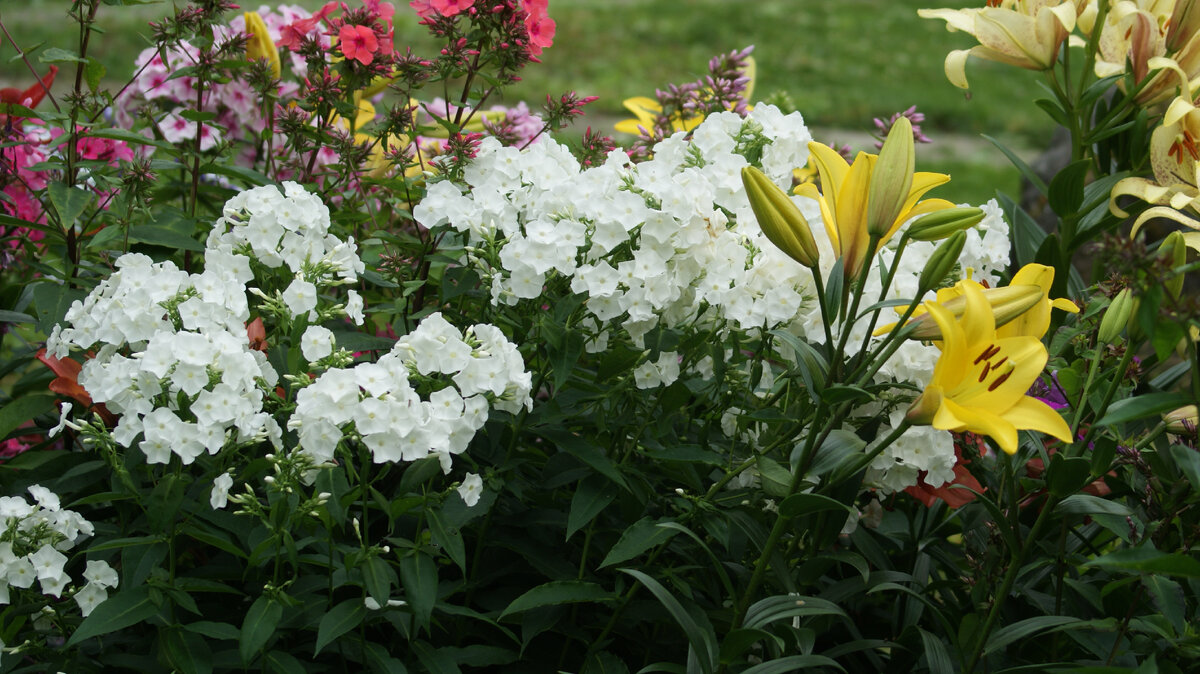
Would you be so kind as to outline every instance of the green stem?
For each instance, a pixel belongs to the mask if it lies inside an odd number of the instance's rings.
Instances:
[[[972,674],[982,655],[989,635],[1006,600],[1010,595],[1015,580],[1029,552],[1039,539],[1041,530],[1049,519],[1049,515],[1059,501],[1053,494],[1049,495],[1028,535],[1020,539],[1025,543],[1013,551],[1010,563],[986,618],[979,631],[975,646],[962,671],[966,674]],[[1012,507],[1019,513],[1020,508],[1014,500]]]

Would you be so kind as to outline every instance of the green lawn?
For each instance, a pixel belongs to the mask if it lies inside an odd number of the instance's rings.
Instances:
[[[970,98],[947,82],[941,67],[946,52],[974,44],[970,36],[946,32],[943,22],[919,19],[916,9],[941,4],[924,0],[760,0],[752,3],[723,0],[551,0],[550,10],[559,27],[554,47],[543,53],[543,63],[526,69],[523,82],[509,91],[507,99],[537,101],[569,89],[601,98],[589,110],[598,117],[595,126],[605,126],[622,115],[621,100],[633,95],[652,95],[655,88],[703,75],[709,57],[753,44],[758,65],[757,99],[785,91],[810,125],[870,131],[872,117],[885,116],[914,104],[927,115],[926,133],[990,134],[1016,145],[1039,147],[1049,135],[1052,126],[1034,104],[1039,74],[974,59],[967,68],[973,87]],[[146,23],[170,12],[170,2],[128,7],[102,5],[97,24],[107,33],[94,43],[94,51],[107,65],[108,79],[119,86],[138,51],[148,45]],[[74,43],[65,0],[27,0],[0,10],[5,27],[27,49],[39,44],[68,48]],[[989,150],[972,156],[947,158],[957,166],[955,174],[986,174],[969,193],[976,199],[990,195],[996,186],[1006,189],[1017,180],[997,151]],[[9,44],[0,45],[0,84],[28,83],[30,75]],[[397,5],[397,43],[429,44],[402,0]],[[300,0],[299,4],[313,8],[324,4],[318,0]],[[960,0],[945,4],[962,6],[983,4]],[[928,170],[948,170],[931,164]]]

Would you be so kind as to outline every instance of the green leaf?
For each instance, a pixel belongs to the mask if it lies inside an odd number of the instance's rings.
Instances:
[[[788,656],[758,664],[742,671],[742,674],[788,674],[801,671],[815,667],[833,667],[842,671],[846,670],[834,660],[825,656],[810,654]]]
[[[367,593],[381,605],[385,605],[390,597],[391,583],[393,578],[391,570],[386,561],[382,559],[377,555],[371,554],[362,561],[361,568]]]
[[[411,648],[415,652],[420,663],[430,674],[460,674],[460,670],[457,664],[450,655],[447,648],[436,649],[424,641],[416,641],[411,643]]]
[[[264,670],[267,674],[306,674],[307,670],[303,664],[298,659],[286,651],[273,650],[266,654],[264,661],[265,665]]]
[[[1169,451],[1176,464],[1186,477],[1192,486],[1193,494],[1200,489],[1200,453],[1188,447],[1181,445],[1172,445]]]
[[[658,526],[660,522],[670,521],[669,517],[654,521],[649,517],[644,517],[626,528],[617,542],[610,550],[601,563],[599,569],[629,560],[656,546],[670,540],[678,531]]]
[[[209,621],[198,621],[181,626],[186,630],[205,636],[211,639],[222,640],[235,640],[239,638],[240,634],[240,630],[232,624]]]
[[[201,173],[220,175],[241,180],[246,186],[262,186],[274,183],[270,178],[259,172],[249,168],[226,163],[209,163],[201,166]]]
[[[1055,454],[1052,458],[1046,472],[1046,482],[1051,494],[1059,498],[1071,496],[1091,480],[1091,463],[1088,459],[1081,457],[1067,457],[1062,454]]]
[[[130,228],[128,240],[132,243],[139,243],[160,246],[168,248],[198,252],[202,252],[206,249],[203,244],[188,236],[166,227],[151,225],[139,225]]]
[[[1104,499],[1088,494],[1075,494],[1066,498],[1055,507],[1055,513],[1060,514],[1097,515],[1097,514],[1114,515],[1121,517],[1127,517],[1133,513],[1127,506],[1120,503]]]
[[[23,396],[6,404],[0,411],[0,439],[4,438],[22,424],[54,409],[55,396],[53,394],[37,393]]]
[[[81,63],[86,61],[72,51],[56,47],[52,47],[46,49],[40,53],[38,58],[41,63],[72,63],[77,62]]]
[[[69,187],[64,183],[54,182],[49,184],[47,188],[50,199],[60,219],[60,223],[64,230],[72,227],[77,219],[94,199],[96,195],[91,191],[76,187]]]
[[[1062,629],[1069,625],[1082,622],[1079,618],[1067,616],[1050,616],[1038,616],[1022,620],[994,631],[990,636],[984,650],[984,654],[994,652],[1012,643],[1031,635],[1036,634],[1043,636],[1048,633]]]
[[[202,636],[196,633],[174,627],[162,631],[162,643],[167,659],[172,667],[186,674],[210,674],[213,670],[212,653],[210,648]]]
[[[799,616],[830,615],[846,616],[844,610],[832,602],[821,598],[795,595],[776,595],[756,602],[748,609],[743,623],[743,627],[764,629],[771,623]]]
[[[441,547],[466,576],[466,557],[464,541],[458,528],[447,526],[438,511],[430,509],[426,511],[433,542]]]
[[[150,588],[145,585],[131,589],[127,589],[111,596],[95,607],[89,615],[83,620],[67,642],[68,648],[90,638],[110,633],[143,622],[158,613],[158,605],[150,598]]]
[[[921,637],[925,656],[931,674],[954,674],[955,670],[953,662],[945,646],[940,638],[934,634],[918,627],[918,631]]]
[[[834,499],[823,495],[812,493],[798,493],[788,497],[779,504],[779,515],[786,517],[793,518],[813,513],[829,511],[841,511],[847,513],[851,510],[849,506]]]
[[[738,628],[727,633],[721,644],[720,653],[720,663],[725,664],[730,664],[736,661],[744,661],[744,654],[755,644],[761,642],[774,642],[779,650],[783,650],[787,646],[781,638],[769,632],[754,628]]]
[[[87,137],[100,138],[118,140],[131,144],[140,145],[147,145],[169,151],[174,150],[174,146],[164,141],[159,141],[154,139],[129,130],[117,128],[101,128],[87,131]]]
[[[701,669],[704,674],[711,674],[715,668],[719,651],[715,636],[710,625],[704,629],[673,595],[654,578],[638,570],[622,568],[618,570],[635,578],[654,595],[683,630]]]
[[[52,330],[53,326],[61,322],[73,302],[77,300],[82,300],[85,296],[84,291],[72,289],[49,282],[43,282],[33,286],[32,291],[33,299],[37,310],[39,325],[38,330],[48,335]]]
[[[390,351],[396,343],[395,339],[375,336],[358,331],[346,330],[332,330],[337,347],[353,352],[384,351]]]
[[[343,601],[322,616],[318,628],[317,637],[313,654],[314,658],[321,652],[324,647],[356,627],[363,621],[367,614],[363,598],[355,598]]]
[[[606,651],[601,651],[592,654],[585,660],[579,674],[629,674],[629,668],[617,657]]]
[[[1200,561],[1186,554],[1180,553],[1166,553],[1156,550],[1147,544],[1140,547],[1120,550],[1101,555],[1084,563],[1084,566],[1092,566],[1105,569],[1114,569],[1140,573],[1162,574],[1190,578],[1200,578]]]
[[[401,558],[399,563],[401,580],[405,590],[405,599],[412,608],[420,625],[427,626],[437,597],[438,581],[436,564],[430,556],[418,551]]]
[[[1175,636],[1183,636],[1187,630],[1186,615],[1187,611],[1184,590],[1179,583],[1157,575],[1142,575],[1142,583],[1149,591],[1155,606],[1175,629]]]
[[[1011,234],[1015,256],[1015,263],[1020,266],[1034,262],[1038,251],[1047,236],[1035,220],[1007,195],[1000,193],[997,198],[1007,220],[1011,223]]]
[[[1031,184],[1043,195],[1048,196],[1048,188],[1046,184],[1038,174],[1026,163],[1000,142],[994,138],[987,135],[982,135],[983,138],[991,143],[1000,150]]]
[[[248,610],[242,626],[239,650],[243,662],[247,664],[253,660],[254,655],[261,651],[275,631],[282,617],[283,611],[282,605],[273,599],[265,595],[260,595]]]
[[[1120,400],[1110,405],[1103,417],[1094,424],[1098,426],[1109,426],[1136,420],[1164,413],[1193,402],[1189,395],[1180,393],[1152,393]]]
[[[759,456],[756,462],[762,483],[763,490],[770,496],[774,498],[783,498],[789,496],[792,479],[792,473],[777,462],[764,456]]]
[[[101,82],[107,71],[106,67],[101,62],[94,58],[88,58],[84,73],[86,81],[90,89],[94,94],[98,90]]]
[[[577,531],[588,524],[617,497],[617,489],[612,483],[596,475],[589,475],[581,480],[573,495],[569,511],[565,539],[568,540]]]
[[[544,606],[573,603],[606,601],[614,599],[613,595],[598,584],[582,581],[552,581],[533,588],[516,598],[500,613],[499,620],[512,614]]]
[[[603,449],[588,440],[565,431],[540,431],[541,435],[552,442],[561,450],[575,457],[626,490],[630,489],[625,479],[620,473],[618,466],[606,455]]]
[[[1067,166],[1057,173],[1049,184],[1048,201],[1053,211],[1061,217],[1066,217],[1076,213],[1084,201],[1084,187],[1089,169],[1092,163],[1090,159],[1081,159]]]
[[[15,311],[4,310],[0,310],[0,323],[34,323],[34,318],[27,314]]]

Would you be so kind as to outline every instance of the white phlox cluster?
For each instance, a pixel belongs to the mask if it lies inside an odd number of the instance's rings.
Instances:
[[[116,260],[117,269],[82,301],[75,302],[47,340],[47,351],[61,358],[71,349],[96,350],[95,356],[85,361],[77,381],[97,401],[121,418],[111,436],[124,447],[139,446],[149,463],[167,463],[174,453],[187,465],[204,452],[215,454],[225,445],[230,433],[238,444],[266,437],[279,446],[282,431],[272,417],[262,410],[263,391],[274,387],[279,377],[262,352],[251,349],[245,326],[250,314],[244,284],[253,278],[247,257],[209,250],[204,273],[188,275],[169,262],[155,263],[147,256],[130,252]],[[184,409],[179,406],[180,393],[190,402]]]
[[[0,604],[10,603],[11,588],[28,589],[37,581],[42,594],[61,597],[72,584],[72,579],[65,569],[68,559],[64,553],[94,533],[93,525],[74,511],[63,509],[58,496],[48,489],[36,484],[27,488],[34,500],[33,504],[20,496],[0,496]],[[73,586],[73,596],[84,617],[107,598],[107,590],[118,585],[118,575],[105,561],[89,560],[83,574],[86,583],[81,587]]]
[[[101,282],[84,300],[75,302],[47,341],[47,351],[62,359],[73,349],[96,351],[84,364],[77,381],[93,398],[121,418],[111,435],[120,446],[140,448],[149,463],[167,463],[174,454],[188,465],[203,453],[215,454],[229,443],[240,444],[269,440],[276,448],[282,447],[282,429],[275,417],[263,409],[264,395],[277,385],[279,377],[263,352],[250,347],[246,326],[251,314],[248,297],[257,291],[250,255],[270,268],[286,265],[296,276],[282,300],[296,314],[316,312],[321,288],[356,279],[364,268],[354,244],[329,234],[329,211],[319,199],[294,183],[285,183],[283,192],[273,186],[254,188],[231,198],[207,241],[204,272],[189,275],[169,261],[157,263],[146,255],[131,253],[119,257],[113,274]],[[323,345],[318,343],[326,328],[310,327],[301,346],[305,356],[332,350],[332,333]],[[362,299],[351,289],[342,312],[361,323]],[[303,269],[326,269],[314,282],[306,279]]]
[[[913,426],[883,451],[869,464],[865,481],[876,486],[883,492],[898,492],[915,485],[921,472],[925,472],[924,483],[935,488],[954,480],[954,467],[957,461],[951,434],[928,426]],[[886,437],[901,422],[904,411],[892,412],[890,424],[880,428],[878,438]]]
[[[494,326],[478,323],[467,330],[465,335],[443,318],[439,312],[426,317],[413,332],[399,339],[391,351],[376,362],[362,362],[351,368],[332,368],[297,393],[297,410],[289,425],[298,428],[300,447],[318,463],[330,460],[338,443],[346,436],[351,423],[377,463],[417,460],[437,455],[445,472],[449,472],[453,455],[463,452],[478,429],[485,423],[490,407],[510,412],[532,407],[532,378],[515,346]],[[435,389],[422,397],[421,388]]]
[[[746,119],[730,112],[711,115],[690,134],[677,133],[654,146],[651,160],[635,165],[618,149],[601,165],[583,171],[564,149],[550,141],[521,152],[485,138],[476,158],[464,173],[467,191],[448,181],[434,183],[413,215],[426,227],[448,226],[467,235],[466,259],[490,279],[494,304],[514,304],[523,300],[544,301],[554,281],[583,296],[588,316],[577,325],[589,331],[588,352],[604,351],[614,339],[641,350],[645,333],[657,326],[724,335],[735,329],[752,336],[763,330],[783,329],[812,344],[825,343],[827,326],[816,298],[812,272],[777,249],[760,231],[739,176],[743,166],[756,165],[783,190],[791,189],[792,170],[808,163],[810,134],[798,113],[785,115],[771,105],[757,105]],[[879,487],[915,484],[919,471],[927,471],[926,481],[933,484],[954,461],[949,433],[916,428],[872,465]],[[959,266],[961,275],[996,285],[1009,260],[1008,227],[994,201],[984,206],[985,220],[968,233]],[[938,242],[909,242],[886,294],[882,269],[895,261],[898,234],[877,254],[864,285],[863,304],[915,296],[920,275]],[[922,387],[929,381],[939,350],[915,341],[903,344],[875,375],[878,382],[899,381]],[[820,255],[821,272],[827,279],[837,261],[816,201],[794,195],[792,199],[811,226]],[[639,363],[633,374],[639,389],[671,384],[679,376],[675,353]],[[835,340],[847,329],[851,346],[871,344],[869,319],[828,326]],[[766,362],[757,393],[766,396],[774,380]],[[779,340],[775,347],[785,361],[794,355]],[[691,371],[703,377],[712,364],[697,363]],[[876,326],[896,319],[889,308]],[[918,438],[928,453],[914,450]]]
[[[503,305],[540,297],[548,280],[556,276],[566,279],[572,291],[587,295],[586,306],[597,334],[616,329],[638,349],[646,332],[661,323],[672,327],[696,324],[698,329],[722,321],[747,331],[775,327],[793,319],[812,299],[810,275],[773,247],[759,231],[741,183],[740,170],[749,163],[744,154],[760,152],[762,163],[781,185],[790,181],[790,167],[806,163],[810,136],[799,113],[783,115],[773,106],[762,105],[746,120],[731,112],[712,115],[696,130],[693,141],[675,135],[656,146],[654,159],[634,166],[620,149],[612,153],[605,164],[583,171],[565,148],[550,141],[520,152],[487,138],[464,176],[471,189],[466,193],[450,182],[434,183],[414,215],[427,228],[447,224],[466,234],[473,249],[497,248],[492,267],[483,270],[491,275],[493,302]],[[808,214],[820,217],[815,205],[807,204]]]

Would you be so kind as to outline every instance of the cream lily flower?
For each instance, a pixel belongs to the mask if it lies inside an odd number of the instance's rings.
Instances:
[[[988,7],[960,9],[918,9],[919,17],[945,20],[949,31],[964,31],[976,37],[980,44],[968,50],[956,50],[949,53],[945,60],[945,72],[951,83],[963,89],[969,88],[965,74],[966,59],[971,55],[1032,70],[1045,70],[1051,68],[1056,61],[1061,46],[1075,26],[1077,7],[1074,0],[988,0]]]
[[[1129,71],[1138,87],[1136,102],[1145,108],[1167,101],[1182,88],[1193,87],[1200,73],[1200,7],[1195,0],[1121,0],[1111,6],[1100,30],[1095,74],[1099,77],[1121,75]],[[1124,90],[1125,82],[1121,79],[1117,85]],[[1094,26],[1084,32],[1094,35]]]
[[[941,199],[919,200],[927,191],[949,181],[949,175],[913,171],[911,126],[906,118],[901,117],[894,125],[879,156],[860,152],[851,165],[833,148],[816,142],[810,143],[811,160],[819,172],[821,188],[811,183],[802,183],[794,193],[818,200],[828,236],[838,257],[842,259],[846,278],[856,278],[865,262],[871,232],[878,234],[880,247],[908,220],[916,216],[954,206],[951,202]]]
[[[1127,178],[1118,182],[1110,194],[1109,210],[1119,217],[1129,217],[1128,213],[1117,205],[1119,196],[1133,196],[1154,206],[1137,216],[1130,235],[1135,235],[1145,222],[1153,218],[1165,218],[1186,225],[1194,230],[1200,230],[1200,163],[1200,110],[1188,98],[1176,98],[1168,108],[1162,124],[1152,133],[1150,144],[1151,163],[1155,179]],[[1183,232],[1183,239],[1188,247],[1200,252],[1200,231]]]
[[[938,325],[942,333],[941,354],[929,384],[908,410],[908,419],[915,423],[928,424],[938,429],[959,432],[968,431],[991,436],[1003,451],[1012,455],[1017,451],[1017,430],[1034,430],[1046,433],[1066,442],[1072,441],[1070,428],[1062,417],[1045,403],[1025,394],[1040,375],[1048,358],[1046,348],[1036,336],[1024,335],[1003,337],[997,334],[994,314],[979,284],[967,281],[963,285],[966,309],[960,318],[936,302],[925,302],[928,313]]]

